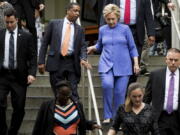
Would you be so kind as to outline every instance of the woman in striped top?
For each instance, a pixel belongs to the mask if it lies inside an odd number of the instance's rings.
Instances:
[[[67,81],[62,81],[57,84],[57,95],[56,100],[54,100],[48,101],[42,104],[37,117],[33,132],[33,135],[79,135],[85,135],[86,133],[86,129],[91,130],[95,128],[101,128],[95,122],[86,120],[84,115],[81,103],[77,101],[74,101],[71,97],[71,87],[69,82]]]

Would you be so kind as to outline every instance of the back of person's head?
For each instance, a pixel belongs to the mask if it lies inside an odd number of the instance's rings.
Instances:
[[[4,16],[8,17],[15,16],[13,17],[17,18],[17,13],[15,9],[10,8],[8,9],[4,12]]]
[[[68,92],[70,96],[71,95],[72,87],[71,88],[71,83],[69,81],[65,80],[61,81],[59,81],[56,85],[56,92],[58,93],[62,91],[63,89],[63,87],[67,87],[68,89],[67,90],[67,94]]]
[[[141,83],[137,82],[133,83],[131,83],[128,88],[127,96],[125,102],[125,111],[128,112],[132,111],[133,104],[130,97],[132,92],[135,90],[140,89],[144,95],[144,88]]]

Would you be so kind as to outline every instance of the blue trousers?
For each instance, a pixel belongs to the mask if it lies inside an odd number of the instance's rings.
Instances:
[[[114,77],[112,69],[106,73],[100,73],[101,80],[102,82],[103,96],[104,114],[104,119],[114,118],[112,117],[114,117],[119,106],[119,105],[124,104],[126,91],[129,79],[129,76],[115,76]]]

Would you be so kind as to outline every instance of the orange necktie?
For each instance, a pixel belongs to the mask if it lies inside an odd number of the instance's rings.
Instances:
[[[63,41],[61,47],[61,54],[62,56],[66,56],[68,52],[69,43],[70,39],[71,29],[71,23],[67,23],[66,25],[66,29]]]

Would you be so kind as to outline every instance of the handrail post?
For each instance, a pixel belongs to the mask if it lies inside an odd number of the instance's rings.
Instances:
[[[84,107],[85,105],[85,69],[83,65],[82,68],[82,75],[81,80],[82,94],[82,101]]]
[[[99,114],[97,106],[97,104],[95,96],[93,84],[90,70],[88,68],[87,71],[89,83],[91,94],[94,107],[95,115],[97,122],[98,125],[101,125],[100,121]],[[102,130],[99,129],[98,132],[99,130],[99,135],[102,135]]]
[[[91,111],[92,107],[92,103],[91,96],[91,91],[89,87],[88,88],[88,119],[91,120],[92,120],[92,109]],[[91,133],[93,132],[89,131],[89,135],[93,134]]]
[[[180,49],[180,1],[176,0],[172,0],[172,1],[175,5],[176,6],[174,10],[170,9],[172,18],[171,20],[172,24],[171,22],[172,26],[171,24],[172,30],[172,46],[173,48],[177,48]]]

